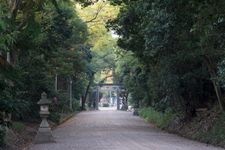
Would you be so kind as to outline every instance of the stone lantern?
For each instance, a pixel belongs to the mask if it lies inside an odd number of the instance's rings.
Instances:
[[[40,116],[42,120],[42,121],[38,130],[38,132],[35,139],[35,143],[37,144],[41,143],[45,143],[54,142],[54,139],[52,135],[51,129],[47,120],[48,117],[50,113],[49,110],[49,106],[51,103],[51,101],[47,99],[47,95],[44,91],[41,95],[41,99],[39,100],[37,104],[41,105],[40,106]]]

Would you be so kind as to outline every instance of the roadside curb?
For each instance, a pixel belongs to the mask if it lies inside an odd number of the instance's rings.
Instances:
[[[59,123],[54,124],[51,126],[52,130],[53,130],[59,126],[60,125],[64,123],[76,115],[82,111],[77,111],[72,113],[71,113],[64,117],[60,119]]]

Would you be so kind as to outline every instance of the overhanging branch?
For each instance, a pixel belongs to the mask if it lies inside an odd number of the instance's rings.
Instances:
[[[95,14],[93,18],[87,21],[84,22],[86,23],[90,23],[96,20],[100,13],[106,5],[108,3],[105,3],[103,4],[98,8],[96,13]]]

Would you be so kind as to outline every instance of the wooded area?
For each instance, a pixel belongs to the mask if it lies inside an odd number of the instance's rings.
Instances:
[[[118,18],[109,22],[110,28],[116,31],[119,36],[118,45],[124,49],[124,58],[121,65],[118,70],[121,82],[125,82],[132,95],[133,100],[137,100],[141,106],[153,106],[163,111],[169,107],[177,111],[185,111],[187,115],[193,115],[196,108],[206,107],[210,109],[215,103],[219,104],[221,111],[225,109],[225,102],[223,97],[224,93],[224,40],[224,1],[212,1],[208,0],[200,1],[185,1],[187,0],[176,1],[172,0],[168,1],[152,0],[154,1],[125,1],[115,0],[113,4],[119,4],[123,3],[125,5],[121,10]]]
[[[10,114],[15,121],[33,121],[38,119],[39,106],[36,104],[44,90],[51,99],[56,98],[51,107],[52,114],[49,118],[56,122],[60,113],[73,112],[79,110],[85,110],[89,94],[93,89],[95,84],[103,83],[107,78],[100,78],[102,71],[108,72],[113,71],[114,83],[120,83],[125,86],[129,103],[136,108],[150,107],[159,112],[164,113],[169,112],[178,116],[185,122],[195,117],[198,110],[202,108],[208,110],[216,109],[222,115],[225,110],[225,56],[225,0],[219,0],[178,0],[151,0],[147,1],[141,0],[111,0],[107,1],[101,0],[97,1],[87,0],[64,0],[60,1],[54,0],[38,0],[34,1],[18,0],[0,0],[0,117],[0,145],[4,145],[4,126],[8,126],[2,116]],[[72,97],[67,93],[72,90]]]

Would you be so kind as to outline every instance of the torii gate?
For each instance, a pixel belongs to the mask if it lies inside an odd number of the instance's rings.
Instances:
[[[118,111],[120,108],[120,101],[119,94],[124,87],[123,84],[109,84],[105,83],[107,84],[98,84],[96,85],[96,89],[97,95],[96,93],[96,98],[95,105],[96,103],[96,108],[98,111],[99,96],[100,91],[105,90],[109,91],[108,90],[116,91],[117,108]]]

